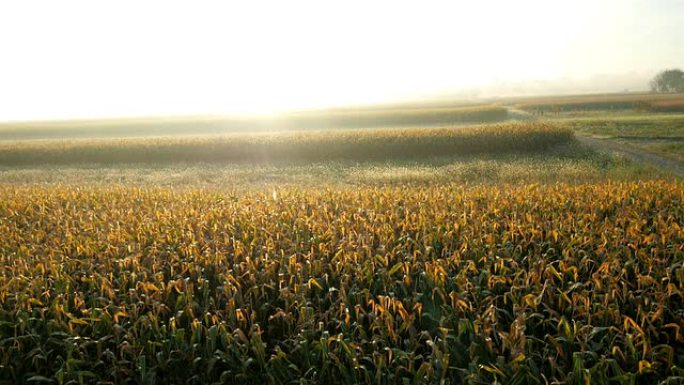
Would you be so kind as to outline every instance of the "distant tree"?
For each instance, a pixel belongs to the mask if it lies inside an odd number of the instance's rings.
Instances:
[[[651,80],[650,84],[652,92],[684,92],[684,72],[679,69],[669,69],[663,71],[659,73]]]

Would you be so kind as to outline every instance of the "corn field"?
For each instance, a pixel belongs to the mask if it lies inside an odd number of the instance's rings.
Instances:
[[[567,185],[386,187],[291,189],[241,192],[119,187],[0,187],[0,384],[280,384],[684,384],[684,184],[662,181]]]
[[[533,153],[547,150],[555,146],[574,142],[574,132],[568,128],[550,123],[536,122],[525,122],[465,127],[373,129],[367,130],[343,130],[282,132],[239,134],[220,136],[74,140],[12,141],[0,142],[0,166],[70,165],[85,164],[124,164],[227,163],[254,164],[292,162],[307,163],[333,160],[372,161],[423,159],[433,157],[512,153]]]
[[[405,127],[447,126],[457,124],[475,124],[501,122],[508,119],[507,108],[491,105],[460,106],[448,103],[433,105],[426,104],[387,106],[383,108],[353,108],[312,111],[306,111],[278,114],[268,117],[246,116],[207,116],[107,119],[28,122],[0,122],[0,141],[23,140],[47,140],[108,138],[155,137],[213,135],[219,135],[254,132],[347,129],[361,128],[366,129]]]

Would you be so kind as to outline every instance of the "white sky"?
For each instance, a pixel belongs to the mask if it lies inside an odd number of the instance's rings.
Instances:
[[[560,79],[585,79],[597,74],[615,74],[640,80],[663,68],[684,66],[684,1],[669,0],[479,1],[338,1],[112,1],[0,1],[0,120],[12,120],[206,113],[266,112],[275,110],[373,102],[507,84]]]

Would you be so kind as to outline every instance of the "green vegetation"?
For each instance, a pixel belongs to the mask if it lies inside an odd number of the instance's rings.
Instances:
[[[573,134],[570,130],[545,123],[507,124],[462,128],[347,130],[307,132],[256,134],[239,134],[217,137],[97,140],[75,141],[7,142],[0,145],[0,166],[12,166],[82,164],[112,164],[129,163],[156,164],[204,162],[217,163],[316,162],[334,160],[358,160],[417,159],[429,157],[494,153],[529,152],[542,151],[556,145],[573,142]]]
[[[684,115],[680,114],[646,115],[645,114],[623,117],[572,119],[563,120],[564,125],[583,134],[618,140],[624,144],[668,157],[684,161]]]
[[[653,78],[650,84],[652,91],[664,93],[673,92],[677,92],[681,93],[684,92],[684,72],[679,69],[669,69],[660,72]]]
[[[635,115],[619,116],[578,117],[560,120],[557,120],[565,126],[583,133],[591,135],[624,139],[672,139],[684,137],[684,114],[662,114],[658,115],[640,114]]]
[[[576,143],[555,146],[547,150],[533,153],[489,154],[458,156],[430,157],[412,160],[338,161],[327,161],[312,163],[248,164],[212,164],[202,163],[94,165],[88,164],[54,166],[44,165],[16,167],[0,167],[0,184],[11,185],[63,185],[75,187],[84,186],[134,186],[145,187],[162,186],[189,189],[197,188],[250,190],[286,186],[303,186],[314,188],[321,186],[343,186],[466,184],[528,183],[533,182],[549,183],[561,181],[574,183],[603,181],[607,179],[622,180],[669,177],[666,170],[660,170],[612,156],[597,154]]]
[[[662,140],[657,141],[653,141],[638,143],[637,145],[646,149],[650,151],[670,157],[676,159],[680,161],[684,161],[684,142],[680,140],[675,142]]]
[[[680,183],[654,182],[650,183],[600,183],[574,186],[552,185],[457,187],[446,186],[315,189],[286,188],[241,194],[193,190],[114,188],[49,188],[5,187],[0,190],[0,213],[3,241],[0,245],[0,380],[9,383],[182,383],[189,384],[364,383],[575,384],[598,383],[671,384],[684,382],[684,316],[683,189]]]

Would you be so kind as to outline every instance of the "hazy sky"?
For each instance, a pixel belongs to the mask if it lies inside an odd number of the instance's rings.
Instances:
[[[684,0],[474,1],[271,1],[93,1],[0,1],[0,120],[175,114],[252,112],[400,99],[416,95],[468,92],[496,92],[497,88],[527,92],[528,88],[543,93],[545,83],[562,92],[590,89],[612,91],[614,87],[637,87],[658,69],[684,66]]]

